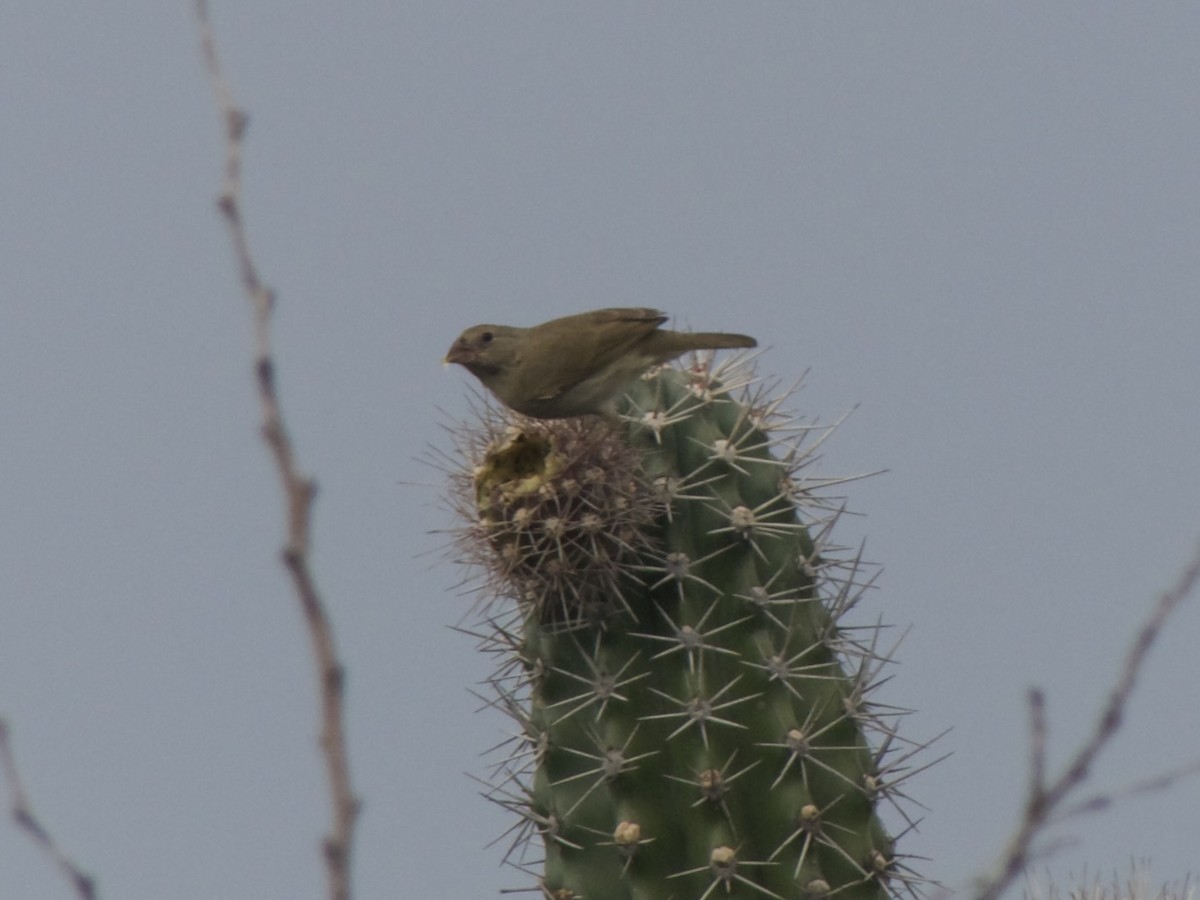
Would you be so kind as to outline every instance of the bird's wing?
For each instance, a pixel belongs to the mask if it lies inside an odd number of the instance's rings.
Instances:
[[[547,340],[538,342],[544,348],[536,360],[527,360],[531,382],[543,386],[537,399],[553,399],[611,365],[657,329],[668,317],[660,311],[652,308],[608,308],[552,320],[534,328]]]
[[[642,307],[640,308],[606,308],[566,318],[582,318],[589,319],[598,325],[611,322],[645,323],[648,331],[658,327],[668,319],[667,315],[658,309]]]

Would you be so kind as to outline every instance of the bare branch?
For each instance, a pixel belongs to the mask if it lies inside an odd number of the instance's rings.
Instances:
[[[352,842],[359,804],[351,786],[344,730],[344,669],[337,656],[330,621],[314,581],[309,560],[311,506],[316,490],[314,482],[300,472],[282,414],[275,381],[275,367],[271,351],[270,326],[275,294],[262,282],[250,248],[242,213],[242,146],[248,118],[235,102],[221,68],[206,0],[195,0],[202,51],[224,128],[225,163],[218,205],[229,231],[244,291],[252,304],[255,348],[254,368],[261,408],[263,436],[276,463],[286,504],[286,542],[281,554],[307,622],[319,676],[322,724],[320,743],[325,758],[333,809],[333,825],[323,844],[331,900],[350,900]]]
[[[976,884],[976,900],[997,900],[1031,861],[1034,840],[1050,823],[1060,821],[1065,817],[1105,807],[1119,796],[1161,788],[1196,770],[1194,764],[1141,783],[1119,794],[1091,797],[1064,809],[1063,805],[1085,781],[1096,758],[1119,730],[1128,702],[1149,651],[1160,636],[1169,617],[1193,591],[1200,576],[1200,545],[1172,587],[1162,594],[1126,653],[1122,668],[1090,736],[1071,759],[1062,774],[1048,785],[1045,781],[1045,750],[1046,726],[1043,694],[1037,689],[1030,692],[1031,729],[1031,780],[1022,821],[993,873]]]
[[[10,797],[10,810],[13,818],[19,827],[27,832],[57,865],[72,884],[78,897],[82,900],[95,900],[98,896],[93,878],[81,870],[60,848],[50,832],[42,824],[33,810],[18,771],[10,744],[7,721],[0,719],[0,764]]]

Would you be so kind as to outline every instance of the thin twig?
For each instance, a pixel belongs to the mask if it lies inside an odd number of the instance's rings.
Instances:
[[[1191,593],[1200,579],[1200,551],[1199,547],[1172,587],[1161,596],[1127,651],[1122,668],[1090,736],[1074,755],[1061,775],[1048,785],[1044,779],[1044,752],[1046,729],[1043,696],[1037,689],[1030,693],[1032,764],[1030,788],[1022,821],[992,875],[976,885],[976,900],[996,900],[1019,875],[1030,861],[1034,840],[1047,825],[1065,817],[1060,807],[1085,781],[1097,756],[1119,730],[1129,700],[1148,653],[1161,634],[1169,617]],[[1195,770],[1196,766],[1188,766],[1135,786],[1139,791],[1155,789]],[[1093,797],[1065,812],[1076,813],[1101,808],[1109,803],[1109,798]]]
[[[1195,760],[1189,763],[1126,786],[1118,790],[1086,797],[1063,809],[1053,817],[1054,823],[1082,815],[1095,813],[1104,810],[1129,797],[1166,790],[1182,780],[1200,774],[1200,760]]]
[[[10,810],[13,818],[20,828],[26,831],[57,865],[74,887],[76,893],[81,900],[95,900],[98,896],[94,879],[79,868],[61,849],[52,835],[40,821],[34,812],[21,779],[10,744],[7,721],[0,719],[0,764],[10,797]]]
[[[282,556],[307,622],[319,675],[322,725],[320,742],[325,758],[333,809],[332,827],[323,844],[331,900],[350,900],[352,843],[359,804],[351,786],[344,728],[344,669],[337,656],[330,621],[314,581],[309,560],[311,506],[316,492],[314,481],[301,474],[282,414],[275,381],[275,368],[271,351],[270,330],[274,293],[263,284],[250,249],[241,208],[242,182],[241,171],[243,139],[248,118],[235,102],[220,64],[206,0],[195,0],[201,48],[224,127],[225,165],[218,205],[228,228],[243,287],[254,309],[255,371],[262,416],[262,433],[276,464],[287,506],[286,520],[287,534]]]

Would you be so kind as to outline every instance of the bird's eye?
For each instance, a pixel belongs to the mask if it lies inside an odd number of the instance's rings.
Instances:
[[[494,338],[494,334],[489,331],[484,331],[480,336],[481,342],[486,344],[491,342]]]

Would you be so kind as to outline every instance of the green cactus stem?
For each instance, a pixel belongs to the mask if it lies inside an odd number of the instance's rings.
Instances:
[[[493,408],[458,436],[468,465],[453,475],[455,505],[467,519],[455,546],[486,573],[477,635],[497,660],[492,703],[516,720],[519,734],[491,776],[491,798],[517,814],[507,860],[534,877],[542,896],[559,900],[706,900],[710,898],[874,898],[917,893],[921,881],[900,856],[879,812],[884,801],[896,803],[914,745],[899,740],[893,719],[867,700],[886,658],[874,646],[878,627],[856,630],[840,623],[868,586],[857,556],[842,559],[829,538],[841,504],[820,495],[829,484],[804,475],[824,431],[795,426],[742,365],[715,372],[698,360],[688,369],[665,368],[636,383],[623,405],[624,431],[597,419],[537,421]]]

